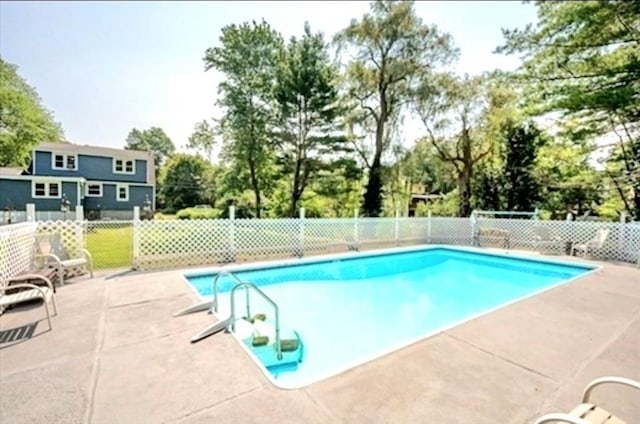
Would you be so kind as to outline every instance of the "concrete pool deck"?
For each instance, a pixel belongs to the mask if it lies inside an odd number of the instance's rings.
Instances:
[[[601,262],[602,268],[592,274],[481,317],[336,376],[301,389],[283,390],[274,387],[230,335],[219,334],[192,345],[188,339],[212,320],[205,312],[174,318],[170,314],[198,300],[182,279],[182,271],[173,271],[103,275],[93,279],[79,278],[57,291],[59,315],[53,318],[54,330],[49,332],[41,306],[26,306],[0,315],[0,329],[7,330],[40,320],[32,338],[12,343],[0,343],[0,422],[5,423],[373,423],[530,423],[547,412],[567,412],[578,404],[584,387],[592,379],[606,375],[618,375],[640,380],[640,268]],[[620,387],[606,386],[596,389],[591,398],[629,422],[640,422],[640,392]]]

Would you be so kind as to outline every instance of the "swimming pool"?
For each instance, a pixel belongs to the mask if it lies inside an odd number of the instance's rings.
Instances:
[[[590,266],[494,254],[471,249],[432,246],[417,248],[407,248],[288,261],[284,263],[238,265],[186,274],[187,280],[203,298],[212,296],[214,274],[223,270],[232,271],[240,280],[253,283],[278,304],[283,334],[298,334],[304,351],[299,364],[283,367],[257,360],[274,384],[283,388],[301,387],[336,374],[495,309],[569,281],[594,269]],[[229,315],[230,291],[235,282],[229,276],[221,276],[218,282],[220,317]],[[251,311],[273,316],[272,308],[257,296],[251,296]],[[246,350],[258,357],[245,335],[238,338]],[[237,310],[244,310],[243,296],[235,296]]]

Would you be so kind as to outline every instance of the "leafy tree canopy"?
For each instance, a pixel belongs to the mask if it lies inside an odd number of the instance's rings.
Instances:
[[[0,166],[25,166],[28,162],[30,154],[34,146],[42,142],[58,142],[64,140],[64,134],[60,124],[54,121],[52,113],[44,107],[35,89],[28,84],[18,73],[17,66],[9,63],[0,58]]]
[[[142,131],[135,128],[128,134],[126,141],[125,149],[147,151],[153,152],[156,176],[165,159],[175,152],[175,146],[171,140],[160,127],[152,127]]]

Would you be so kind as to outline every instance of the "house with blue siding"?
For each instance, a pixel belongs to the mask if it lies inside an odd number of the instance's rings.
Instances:
[[[67,203],[72,210],[78,205],[82,205],[86,213],[96,213],[102,217],[119,217],[128,216],[135,206],[143,206],[146,201],[155,204],[155,175],[153,154],[151,152],[78,145],[67,143],[42,143],[33,150],[31,161],[27,169],[3,168],[0,173],[0,209],[25,210],[26,204],[33,203],[38,211],[60,211],[62,203]]]

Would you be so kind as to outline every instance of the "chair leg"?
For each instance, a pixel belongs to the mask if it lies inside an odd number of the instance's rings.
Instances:
[[[48,302],[45,296],[43,299],[45,309],[47,316],[47,320],[51,331],[53,328],[50,311],[49,312]]]
[[[53,294],[51,298],[54,312],[54,316],[58,316],[56,315],[58,314],[57,307],[55,299],[55,296],[54,298]]]
[[[58,275],[60,286],[64,286],[64,270],[62,266],[61,265],[58,269]]]

